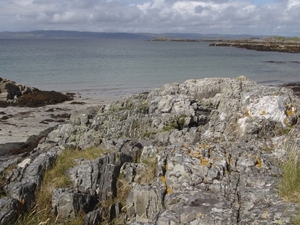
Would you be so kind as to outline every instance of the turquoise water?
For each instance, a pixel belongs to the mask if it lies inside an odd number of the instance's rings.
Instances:
[[[217,77],[235,77],[244,75],[256,81],[268,84],[300,81],[300,54],[269,52],[261,52],[229,47],[209,47],[209,43],[201,42],[155,42],[139,40],[77,39],[41,39],[39,40],[0,40],[0,76],[20,83],[46,90],[82,92],[87,91],[99,92],[107,94],[133,93],[159,87],[166,83],[182,82],[188,79],[194,78]]]

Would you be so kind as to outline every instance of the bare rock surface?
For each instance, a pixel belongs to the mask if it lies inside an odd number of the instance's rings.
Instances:
[[[298,211],[300,206],[285,201],[278,195],[278,183],[282,175],[278,163],[286,158],[289,150],[288,145],[300,146],[300,125],[299,120],[300,100],[291,89],[283,87],[270,87],[262,86],[242,76],[235,79],[219,78],[188,80],[181,84],[167,84],[148,93],[143,93],[110,103],[89,107],[72,113],[68,123],[61,124],[42,139],[33,151],[12,156],[3,156],[0,161],[0,172],[6,171],[1,190],[6,197],[0,200],[0,219],[4,218],[2,224],[7,224],[5,218],[17,219],[12,209],[18,203],[24,206],[18,214],[30,210],[35,205],[35,195],[42,181],[44,172],[53,166],[58,155],[67,148],[78,148],[83,151],[90,147],[99,147],[99,156],[92,160],[76,159],[76,166],[68,169],[66,175],[72,184],[67,188],[56,187],[52,196],[52,213],[63,220],[73,219],[82,214],[86,225],[118,220],[120,224],[146,225],[185,224],[289,224]],[[119,199],[124,187],[124,179],[130,191],[123,201]],[[4,203],[10,207],[3,208]]]
[[[76,112],[89,106],[95,106],[112,100],[105,97],[92,95],[90,96],[83,96],[79,93],[75,94],[64,94],[52,91],[51,92],[41,91],[37,89],[18,84],[12,81],[0,78],[0,90],[1,96],[6,96],[0,99],[0,155],[10,153],[14,154],[31,151],[33,149],[37,146],[39,141],[58,125],[69,121],[70,117],[72,111]]]

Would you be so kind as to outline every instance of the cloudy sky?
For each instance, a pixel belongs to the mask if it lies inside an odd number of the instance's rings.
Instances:
[[[215,33],[226,34],[252,34],[294,36],[300,36],[300,0],[0,0],[0,31],[20,31],[43,30],[69,30],[86,31],[109,32],[151,32],[155,33],[170,32],[187,32],[207,34]]]

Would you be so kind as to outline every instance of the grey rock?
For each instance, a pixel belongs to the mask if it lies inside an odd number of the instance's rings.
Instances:
[[[27,212],[32,209],[35,205],[35,197],[37,186],[37,184],[29,181],[28,182],[24,181],[23,182],[19,182],[11,183],[6,187],[7,189],[7,194],[12,198],[16,199],[21,202],[22,202],[24,206],[24,210]]]
[[[79,193],[74,193],[72,190],[59,188],[60,189],[55,189],[53,194],[52,201],[52,210],[54,214],[62,218],[74,219],[78,215],[80,211],[86,213],[93,211],[95,207],[98,202],[96,197],[87,194]]]
[[[33,88],[18,84],[16,82],[5,79],[4,79],[0,77],[0,101],[5,101],[12,100],[19,97],[23,94],[34,92],[35,88]]]
[[[132,189],[127,199],[127,214],[128,218],[134,218],[133,222],[154,222],[158,215],[159,211],[163,209],[163,202],[164,192],[165,192],[164,188],[160,188],[159,186],[155,186],[146,184],[141,185],[139,184],[135,184]]]
[[[101,224],[99,223],[103,222],[103,214],[105,214],[102,209],[98,209],[100,210],[95,210],[90,212],[84,216],[84,225],[90,225]]]
[[[6,197],[0,199],[0,224],[6,224],[13,223],[17,220],[19,216],[22,211],[22,205],[18,200]]]
[[[41,182],[43,176],[46,170],[50,169],[53,165],[57,157],[58,153],[55,149],[39,155],[33,160],[33,161],[26,169],[23,176],[23,180],[29,181],[33,183],[35,183],[39,186]]]
[[[278,183],[282,173],[277,163],[287,157],[287,147],[294,148],[299,145],[299,111],[300,101],[290,89],[285,88],[261,86],[241,76],[236,79],[220,78],[189,80],[181,84],[167,84],[148,93],[142,93],[110,104],[92,108],[79,112],[74,112],[71,117],[71,123],[61,125],[44,139],[36,149],[35,157],[31,156],[29,161],[19,159],[16,168],[9,174],[9,194],[18,199],[24,198],[27,185],[33,184],[40,185],[43,172],[52,166],[58,152],[66,147],[84,149],[94,146],[104,149],[106,153],[95,160],[87,160],[77,159],[78,165],[66,171],[73,186],[69,189],[57,189],[53,197],[53,210],[64,218],[73,218],[81,208],[85,213],[85,224],[97,224],[118,217],[127,224],[262,224],[290,224],[292,217],[298,209],[297,205],[283,201],[278,194]],[[119,193],[121,177],[132,187],[125,204],[115,203]],[[105,208],[95,207],[92,198],[97,198],[100,202],[111,201],[111,205]],[[3,171],[8,165],[0,164]],[[28,209],[32,202],[27,201]]]
[[[91,119],[95,116],[99,109],[99,106],[94,106],[90,107],[83,109],[79,111],[74,111],[71,113],[70,120],[71,124],[76,125],[85,125],[89,124],[90,120]]]

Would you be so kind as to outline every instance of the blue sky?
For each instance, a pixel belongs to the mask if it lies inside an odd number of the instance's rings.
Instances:
[[[69,30],[86,31],[109,32],[151,32],[155,33],[174,32],[178,32],[182,33],[187,32],[207,34],[217,33],[222,34],[242,34],[265,35],[300,36],[300,0],[50,0],[0,0],[0,31],[19,31],[42,30]]]

